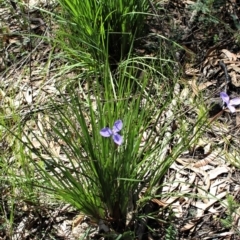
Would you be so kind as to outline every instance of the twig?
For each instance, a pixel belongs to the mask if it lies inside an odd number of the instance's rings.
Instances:
[[[10,3],[14,9],[15,10],[17,10],[17,6],[15,1],[11,0],[10,1]]]
[[[227,68],[224,62],[222,61],[220,61],[218,62],[223,71],[224,71],[225,75],[225,80],[226,82],[224,91],[225,91],[226,94],[227,92],[227,87],[228,85],[231,81],[231,79],[228,73]]]

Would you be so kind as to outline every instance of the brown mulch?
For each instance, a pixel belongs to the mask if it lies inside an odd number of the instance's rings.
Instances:
[[[165,239],[166,229],[170,229],[170,223],[165,219],[171,219],[171,223],[177,230],[175,239],[240,239],[235,232],[240,229],[240,206],[236,207],[231,215],[231,226],[225,227],[221,224],[220,219],[228,219],[227,195],[231,194],[236,202],[240,205],[240,172],[239,133],[240,115],[239,111],[233,115],[226,111],[221,113],[221,105],[219,97],[219,93],[227,87],[228,92],[231,97],[240,96],[240,44],[238,40],[240,20],[240,7],[235,0],[225,2],[225,4],[215,3],[210,13],[222,21],[217,21],[209,16],[208,12],[198,9],[193,11],[194,1],[173,1],[154,2],[152,11],[159,16],[153,21],[149,21],[149,34],[141,51],[142,54],[153,54],[158,48],[158,34],[175,40],[182,48],[175,53],[179,66],[183,72],[180,82],[182,95],[187,89],[189,98],[194,100],[197,96],[203,95],[209,110],[209,119],[211,124],[197,144],[193,146],[178,159],[169,170],[163,189],[162,199],[153,199],[150,203],[158,212],[159,221],[148,222],[156,232],[146,234],[145,239]],[[43,14],[38,9],[30,8],[23,12],[18,5],[12,6],[8,3],[2,3],[0,10],[0,54],[0,93],[1,109],[12,124],[10,103],[20,115],[22,121],[27,121],[31,115],[50,107],[48,99],[57,95],[56,85],[62,78],[56,75],[60,65],[65,63],[58,60],[50,60],[51,54],[59,51],[43,38],[29,38],[29,31],[39,36],[52,36],[55,27],[54,20]],[[98,226],[87,217],[80,214],[67,205],[57,204],[52,206],[42,200],[37,204],[20,199],[15,204],[15,209],[14,229],[11,238],[7,236],[8,229],[0,229],[0,239],[76,239],[90,228],[91,235],[96,237]],[[3,189],[0,200],[7,217],[10,210],[7,206],[9,194],[8,189]],[[223,61],[232,81],[226,85],[224,72],[219,64],[219,60]],[[53,3],[46,1],[37,5],[51,11],[57,6]],[[3,152],[7,146],[1,142],[0,148]],[[0,224],[5,224],[5,219],[0,217]]]

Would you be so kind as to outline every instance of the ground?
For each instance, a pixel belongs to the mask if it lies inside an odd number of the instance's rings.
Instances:
[[[176,239],[240,239],[240,171],[239,132],[240,117],[238,108],[233,115],[227,108],[222,111],[220,92],[227,91],[231,99],[240,96],[240,7],[236,0],[228,1],[149,1],[152,6],[151,12],[157,15],[146,22],[149,31],[138,50],[142,54],[153,54],[159,46],[156,35],[163,36],[172,40],[180,46],[180,50],[175,53],[177,66],[176,73],[179,77],[179,93],[185,100],[194,99],[200,96],[204,99],[209,110],[208,115],[210,126],[206,128],[202,138],[174,163],[166,176],[162,199],[152,199],[149,204],[151,209],[157,209],[159,221],[149,223],[155,230],[154,234],[149,233],[145,239],[165,239],[166,215],[173,215],[172,219],[175,229],[168,228],[169,231],[175,231]],[[54,37],[54,31],[57,27],[52,17],[34,7],[40,7],[50,12],[57,9],[58,4],[48,1],[43,2],[33,1],[23,8],[19,3],[0,1],[0,90],[1,112],[9,125],[17,128],[14,124],[13,108],[22,122],[31,124],[31,116],[52,106],[47,105],[49,97],[56,97],[56,85],[63,77],[70,76],[74,77],[74,72],[61,73],[58,68],[66,63],[50,57],[60,50],[44,38],[32,38],[29,33],[39,36]],[[43,199],[38,204],[16,196],[14,202],[9,203],[9,199],[13,199],[8,185],[4,184],[1,187],[2,194],[0,201],[2,217],[0,215],[0,239],[79,239],[81,235],[89,230],[94,239],[100,239],[97,234],[98,225],[68,205],[57,202],[51,204]],[[4,157],[8,157],[9,166],[14,163],[14,158],[8,153],[14,143],[3,133],[0,148]],[[171,198],[168,193],[175,192],[180,193]],[[200,198],[192,198],[195,193]],[[13,212],[13,219],[8,222],[11,217]],[[3,171],[0,178],[4,177]]]

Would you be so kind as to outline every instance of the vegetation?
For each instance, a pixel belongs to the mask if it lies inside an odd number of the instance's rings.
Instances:
[[[239,207],[238,200],[229,195],[224,202],[216,190],[216,195],[203,185],[198,185],[183,178],[171,179],[171,169],[181,172],[185,170],[198,171],[189,162],[179,171],[177,164],[187,152],[189,159],[196,152],[205,148],[206,135],[219,115],[210,116],[209,109],[214,108],[204,101],[204,96],[196,88],[194,94],[190,93],[188,80],[184,74],[184,67],[177,64],[176,53],[183,49],[177,42],[176,32],[172,40],[156,32],[153,50],[148,46],[143,52],[143,45],[151,36],[146,26],[162,16],[158,12],[164,10],[163,5],[155,5],[152,1],[122,0],[117,1],[107,0],[92,1],[86,0],[58,0],[54,12],[41,9],[40,13],[47,18],[54,18],[55,31],[48,37],[40,37],[29,33],[30,45],[23,46],[29,51],[29,78],[34,76],[32,61],[34,49],[40,41],[51,46],[48,59],[39,64],[53,83],[49,89],[54,89],[50,96],[45,96],[43,105],[41,96],[35,99],[36,105],[32,105],[33,95],[29,87],[20,103],[15,100],[19,98],[18,89],[25,80],[21,78],[18,84],[1,91],[0,97],[3,102],[0,114],[1,153],[0,158],[0,180],[2,195],[0,199],[0,233],[11,239],[18,237],[27,238],[23,231],[30,226],[24,222],[25,213],[30,212],[35,216],[45,216],[46,208],[56,209],[66,203],[74,210],[89,217],[91,221],[89,228],[78,234],[78,238],[89,239],[96,224],[100,230],[94,233],[94,239],[146,239],[149,233],[157,239],[177,239],[183,228],[174,221],[180,213],[175,211],[174,203],[175,199],[196,199],[209,202],[205,210],[209,209],[216,201],[227,208],[225,215],[218,218],[223,229],[230,229],[239,234],[236,226]],[[218,24],[214,9],[214,1],[197,1],[189,11],[201,11],[204,17],[204,24]],[[55,233],[51,226],[56,217],[52,217],[47,227],[37,222],[37,236],[45,237],[40,232],[51,229],[49,236],[55,240]],[[220,113],[227,112],[233,98],[223,92],[227,105],[221,109]],[[53,76],[49,77],[49,67],[55,60],[60,66],[55,68]],[[18,109],[21,104],[29,106],[30,111],[23,113]],[[192,210],[186,215],[198,218],[203,217]],[[187,191],[185,187],[198,189],[198,193]],[[43,81],[37,87],[42,90],[47,84]],[[29,5],[19,4],[21,9],[29,9]],[[9,41],[8,36],[4,31],[3,36],[4,41]],[[18,57],[14,56],[10,63],[16,63]],[[234,151],[234,159],[238,159],[238,152]],[[25,227],[18,227],[17,222],[21,222]],[[206,183],[209,176],[203,175]],[[16,209],[22,209],[21,213],[16,213]],[[171,189],[176,183],[179,188]],[[7,76],[7,69],[2,76]],[[30,16],[24,19],[31,21]]]

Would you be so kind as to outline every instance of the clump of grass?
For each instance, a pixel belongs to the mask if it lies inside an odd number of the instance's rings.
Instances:
[[[69,203],[98,222],[104,219],[115,233],[123,234],[130,230],[134,233],[133,224],[136,220],[138,210],[156,194],[161,194],[161,184],[166,172],[174,161],[188,146],[193,139],[192,135],[193,129],[187,130],[184,122],[179,118],[177,130],[171,132],[171,122],[181,116],[178,110],[179,106],[176,101],[177,96],[174,92],[174,84],[159,90],[157,98],[153,98],[147,91],[154,91],[154,85],[149,85],[149,77],[155,77],[146,74],[140,82],[135,83],[136,79],[131,75],[127,69],[131,68],[132,64],[130,60],[125,65],[125,74],[119,75],[120,79],[115,80],[109,70],[104,73],[104,81],[100,84],[97,80],[94,84],[89,80],[90,91],[83,98],[80,87],[73,89],[71,85],[66,88],[66,92],[61,92],[62,103],[59,107],[56,103],[54,112],[48,113],[50,120],[46,122],[36,122],[36,126],[40,126],[38,134],[31,132],[41,146],[40,150],[36,148],[28,134],[25,134],[25,145],[28,149],[25,153],[29,158],[32,166],[40,176],[41,184],[33,183],[38,187],[44,186],[43,191],[53,194],[57,198]],[[54,141],[61,149],[60,154],[56,156],[47,143]],[[202,125],[199,121],[195,127],[195,135]],[[140,192],[147,187],[144,197],[140,200]],[[168,110],[172,113],[166,119],[164,115]],[[33,153],[40,161],[33,160]],[[107,135],[101,134],[101,130],[107,132]],[[113,133],[108,130],[114,126]],[[171,153],[167,150],[171,146]],[[164,84],[159,81],[159,86]],[[174,140],[177,135],[179,140]],[[121,142],[119,135],[123,138]]]
[[[84,62],[92,66],[104,64],[107,59],[112,67],[115,69],[120,60],[126,58],[134,42],[137,38],[144,37],[145,21],[149,7],[149,4],[147,0],[140,1],[132,0],[129,1],[125,0],[116,1],[112,0],[107,1],[103,0],[96,1],[80,0],[76,0],[72,1],[68,0],[58,0],[61,6],[60,31],[59,30],[60,43],[62,47],[69,54],[70,58],[76,62]]]
[[[8,95],[10,96],[6,96],[2,102],[3,106],[1,110],[0,117],[0,132],[1,142],[0,165],[0,179],[1,191],[0,204],[1,226],[0,231],[6,236],[10,238],[14,235],[15,222],[15,218],[19,217],[21,213],[16,210],[23,202],[25,200],[36,201],[35,191],[31,185],[33,178],[32,172],[28,165],[29,161],[25,156],[23,150],[21,142],[17,138],[22,135],[18,127],[21,122],[21,118],[17,112],[15,104],[14,106],[13,94]],[[10,132],[14,132],[14,135],[8,133]],[[7,128],[10,131],[6,131]]]

